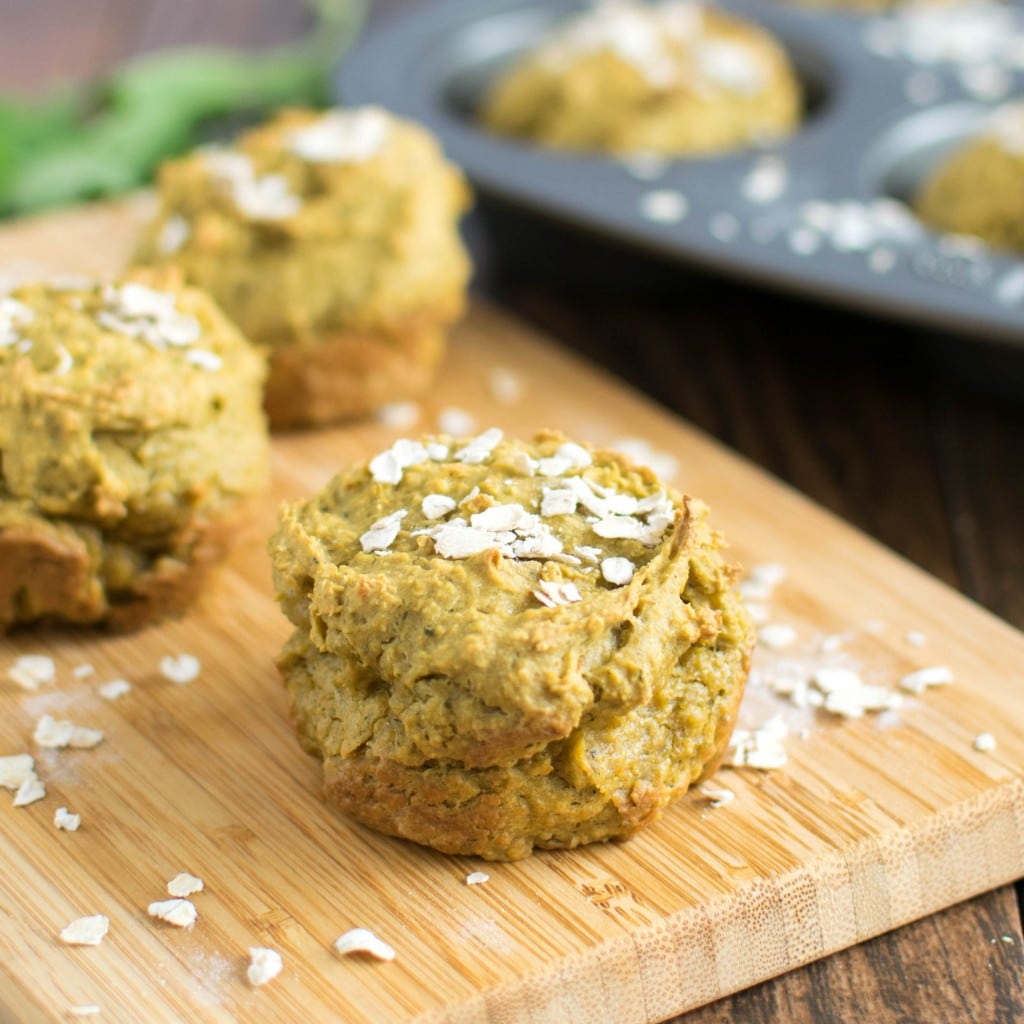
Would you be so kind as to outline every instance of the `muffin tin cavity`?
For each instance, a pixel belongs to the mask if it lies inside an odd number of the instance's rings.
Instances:
[[[630,244],[637,251],[810,297],[973,338],[1024,346],[1024,261],[972,239],[938,233],[921,224],[908,204],[923,180],[951,150],[977,133],[990,113],[1005,102],[1024,96],[1024,9],[971,2],[936,13],[914,7],[875,15],[800,7],[775,0],[722,0],[719,7],[766,29],[785,47],[803,83],[808,107],[798,131],[772,144],[711,157],[626,159],[561,152],[494,136],[475,117],[484,89],[501,67],[542,38],[555,22],[584,8],[581,0],[444,0],[396,19],[367,35],[346,57],[336,78],[337,97],[346,104],[376,103],[423,122],[436,132],[450,157],[464,168],[488,208],[537,215],[557,225]]]

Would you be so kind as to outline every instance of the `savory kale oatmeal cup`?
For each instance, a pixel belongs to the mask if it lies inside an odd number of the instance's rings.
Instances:
[[[231,147],[202,148],[164,164],[159,173],[159,211],[145,232],[136,258],[143,263],[174,263],[192,281],[209,292],[249,338],[270,350],[266,406],[273,428],[317,424],[364,415],[384,403],[416,396],[432,384],[445,350],[448,329],[462,312],[471,265],[459,233],[459,219],[471,197],[462,173],[445,159],[435,138],[425,128],[376,108],[326,110],[288,109],[241,135]]]
[[[784,137],[794,130],[801,115],[801,89],[784,48],[763,28],[708,5],[682,0],[648,3],[637,0],[607,0],[556,26],[550,34],[499,75],[485,96],[481,111],[481,123],[496,133],[560,149],[601,152],[621,156],[652,154],[683,156],[720,153]]]
[[[327,800],[365,825],[448,852],[497,859],[520,859],[536,848],[563,848],[632,834],[717,766],[733,728],[749,666],[754,634],[733,583],[737,571],[721,558],[722,539],[709,525],[704,504],[674,492],[620,454],[586,448],[548,432],[525,444],[491,430],[467,441],[444,436],[398,441],[392,448],[339,474],[316,497],[284,507],[270,547],[278,599],[296,629],[278,659],[302,745],[323,760]]]
[[[45,620],[133,627],[183,608],[195,593],[205,568],[221,554],[241,501],[264,488],[268,478],[268,435],[261,400],[267,362],[202,291],[184,286],[176,270],[136,271],[112,282],[77,287],[27,283],[0,298],[0,629]]]
[[[942,232],[976,236],[995,248],[1024,253],[1024,101],[1002,105],[986,117],[980,132],[953,151],[925,180],[914,201],[916,211],[925,223]]]

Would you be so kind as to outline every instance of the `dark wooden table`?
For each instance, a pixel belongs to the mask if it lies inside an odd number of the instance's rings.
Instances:
[[[587,286],[587,273],[565,274],[501,256],[484,224],[473,226],[480,268],[477,288],[570,345],[1016,626],[1024,629],[1024,350],[990,347],[978,339],[948,338],[684,271],[651,274],[624,251],[586,249],[589,260],[624,271],[621,285],[605,271],[599,287]],[[1019,889],[1008,886],[684,1016],[685,1023],[785,1021],[803,1024],[1024,1021],[1024,961]],[[0,0],[0,94],[37,95],[58,80],[83,81],[135,52],[196,41],[256,47],[293,37],[309,28],[310,12],[296,0]],[[412,0],[378,0],[372,17],[386,16]]]

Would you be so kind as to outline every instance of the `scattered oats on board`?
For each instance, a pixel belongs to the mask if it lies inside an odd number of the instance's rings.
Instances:
[[[826,711],[844,718],[858,718],[870,711],[880,711],[898,708],[902,701],[901,696],[887,687],[871,685],[864,682],[860,675],[851,669],[843,668],[824,667],[816,670],[812,676],[812,682],[825,697],[821,707]]]
[[[132,685],[127,680],[121,679],[115,679],[102,684],[98,688],[98,693],[104,700],[111,701],[116,701],[131,691]]]
[[[468,874],[465,878],[465,884],[469,886],[483,884],[489,881],[490,876],[484,872],[476,871]]]
[[[34,741],[43,749],[62,749],[66,747],[81,749],[90,749],[102,742],[104,735],[102,730],[79,726],[68,720],[55,720],[51,715],[44,715],[37,722],[33,737]]]
[[[712,808],[719,808],[725,806],[733,801],[736,795],[734,791],[724,787],[720,787],[713,784],[708,781],[704,781],[697,789],[698,794],[707,800]]]
[[[70,1007],[68,1012],[72,1017],[81,1018],[101,1015],[101,1007],[96,1004],[83,1004]]]
[[[12,790],[16,790],[23,784],[26,779],[34,776],[34,759],[32,755],[25,753],[0,757],[0,786]]]
[[[73,678],[82,679],[92,676],[95,672],[94,667],[88,663],[84,663],[75,667],[72,671]]]
[[[492,396],[498,401],[504,404],[514,404],[522,397],[523,385],[521,377],[509,369],[502,367],[493,367],[489,374],[489,389]]]
[[[779,650],[789,647],[796,641],[797,631],[792,625],[785,623],[768,623],[758,628],[757,637],[759,643],[772,650]]]
[[[19,807],[27,806],[46,797],[46,791],[44,783],[33,773],[27,776],[18,788],[13,801],[13,807]]]
[[[904,640],[908,645],[919,648],[926,646],[927,642],[927,636],[922,632],[913,630],[907,632],[904,636]]]
[[[993,751],[997,745],[996,737],[990,732],[983,732],[976,736],[973,742],[973,749],[978,752],[985,753]]]
[[[7,674],[9,679],[24,689],[30,691],[36,691],[40,685],[54,682],[56,677],[56,667],[53,659],[44,655],[23,655],[18,657],[8,669]]]
[[[70,832],[77,831],[81,823],[81,818],[80,814],[69,812],[66,807],[58,807],[54,816],[54,824],[57,829]]]
[[[109,932],[109,919],[103,915],[84,916],[70,923],[59,932],[61,941],[69,945],[98,945]]]
[[[183,898],[203,890],[204,886],[203,880],[187,872],[181,872],[167,883],[167,890],[170,896],[178,898]]]
[[[33,756],[28,754],[20,754],[0,757],[0,786],[14,791],[13,807],[27,806],[45,797],[46,793],[45,786],[35,773]]]
[[[421,408],[417,403],[410,401],[404,401],[384,404],[378,407],[374,413],[375,420],[381,425],[391,429],[407,430],[418,423],[421,417]]]
[[[822,653],[833,653],[839,651],[843,646],[844,642],[844,638],[842,634],[833,633],[825,636],[820,639],[818,643],[818,650]]]
[[[476,418],[468,412],[458,407],[446,407],[439,411],[437,418],[437,427],[440,432],[455,437],[461,437],[470,435],[476,430],[477,424]]]
[[[783,742],[789,731],[787,724],[780,716],[775,716],[756,730],[734,729],[723,763],[730,767],[749,767],[757,770],[766,771],[782,768],[788,760]]]
[[[248,949],[250,960],[246,972],[246,978],[250,985],[258,987],[266,984],[275,978],[281,971],[283,967],[283,961],[281,955],[275,950],[264,947],[252,947]]]
[[[947,666],[930,666],[905,675],[900,681],[901,688],[915,694],[922,694],[929,688],[951,684],[954,678],[952,671]]]
[[[338,937],[334,943],[334,948],[340,955],[347,955],[355,953],[364,953],[381,960],[388,961],[394,960],[396,956],[395,950],[371,931],[364,928],[354,928]]]
[[[199,659],[190,654],[185,653],[177,656],[164,656],[159,662],[159,671],[166,678],[178,685],[185,685],[190,683],[198,677],[201,667]]]
[[[199,916],[195,905],[185,898],[171,898],[173,899],[151,902],[147,908],[148,915],[180,928],[191,927]]]
[[[760,563],[752,566],[738,585],[740,592],[745,599],[756,601],[770,601],[773,597],[776,589],[784,579],[786,574],[785,567],[777,563]]]

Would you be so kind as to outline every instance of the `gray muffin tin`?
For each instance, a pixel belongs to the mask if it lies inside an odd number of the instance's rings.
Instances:
[[[347,105],[376,104],[430,127],[482,197],[635,247],[650,254],[812,298],[973,338],[1024,347],[1024,260],[993,251],[971,239],[939,234],[921,226],[903,205],[929,168],[943,155],[977,130],[984,114],[1005,99],[1024,96],[1024,10],[1006,9],[1022,42],[1003,63],[941,59],[924,46],[910,56],[901,45],[899,15],[860,15],[797,7],[782,0],[721,0],[720,7],[764,25],[787,49],[804,83],[809,106],[799,131],[777,144],[716,157],[684,158],[636,169],[606,156],[568,154],[492,135],[475,122],[474,113],[485,86],[502,66],[543,37],[555,23],[586,6],[578,0],[440,0],[381,23],[363,36],[341,62],[335,81],[336,98]]]

